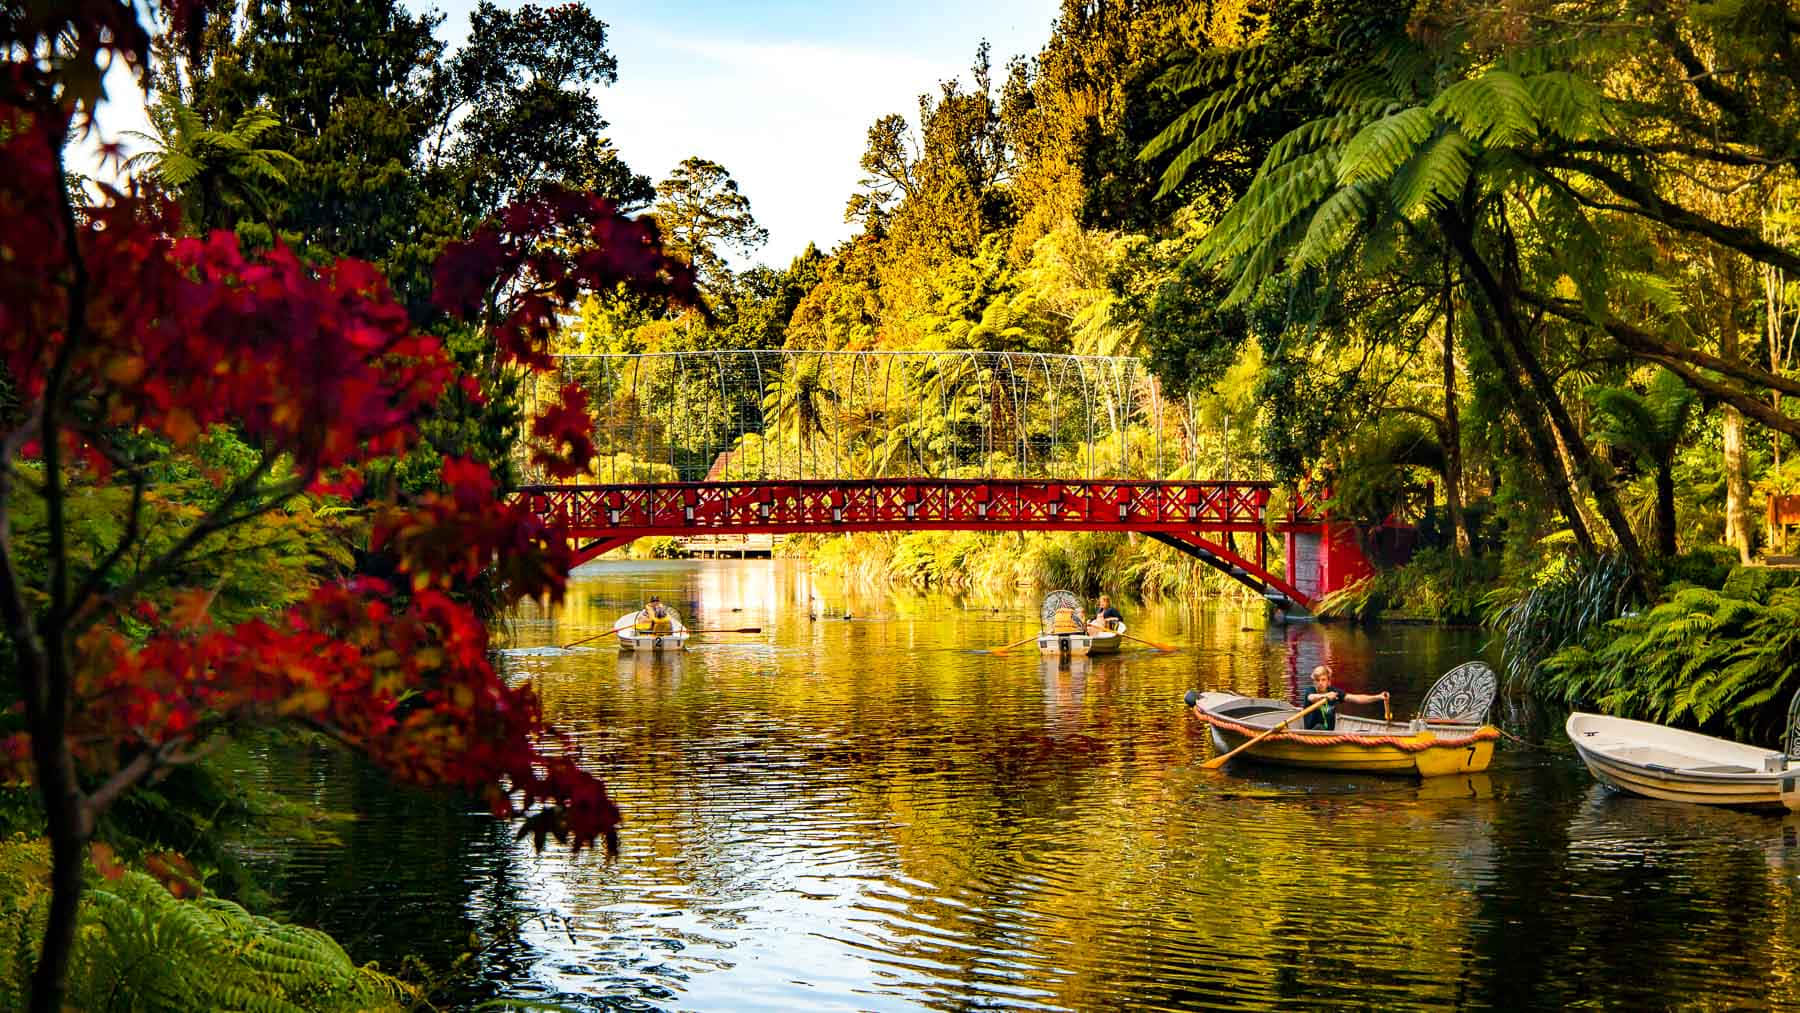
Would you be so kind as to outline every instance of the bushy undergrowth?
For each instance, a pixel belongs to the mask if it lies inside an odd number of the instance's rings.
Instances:
[[[1420,550],[1407,564],[1379,574],[1354,586],[1325,597],[1317,611],[1321,617],[1370,621],[1387,616],[1429,620],[1448,623],[1468,623],[1478,621],[1484,613],[1483,598],[1498,577],[1497,564],[1492,558],[1464,559],[1439,547]]]
[[[1169,546],[1147,538],[1108,532],[1063,534],[930,531],[901,534],[869,533],[822,537],[806,536],[789,539],[783,553],[808,560],[814,570],[836,577],[875,585],[888,584],[994,594],[1009,593],[1019,587],[1065,587],[1090,596],[1103,591],[1147,599],[1180,595],[1249,596],[1250,592],[1228,577]]]
[[[1651,609],[1610,620],[1599,634],[1563,648],[1542,662],[1534,680],[1542,693],[1573,706],[1590,706],[1618,716],[1686,725],[1766,744],[1779,744],[1786,703],[1800,685],[1800,579],[1800,573],[1745,567],[1734,572],[1720,590],[1685,586]]]
[[[1588,641],[1607,622],[1642,604],[1641,587],[1624,557],[1608,556],[1587,562],[1561,555],[1539,570],[1533,583],[1499,587],[1484,598],[1487,625],[1499,631],[1503,642],[1502,673],[1509,686],[1535,688],[1543,661],[1563,647]]]
[[[138,1011],[241,1010],[250,1013],[293,1013],[297,1011],[359,1011],[409,1008],[418,997],[410,986],[373,968],[356,965],[336,942],[321,932],[252,915],[237,904],[219,899],[178,899],[149,874],[124,870],[115,880],[93,876],[83,899],[69,975],[68,1009]],[[17,839],[0,844],[0,1009],[24,1008],[27,981],[49,907],[47,843]]]

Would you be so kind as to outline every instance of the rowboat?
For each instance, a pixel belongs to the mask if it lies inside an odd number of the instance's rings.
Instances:
[[[1484,772],[1491,762],[1499,731],[1484,721],[1498,685],[1490,666],[1472,661],[1445,673],[1428,693],[1416,719],[1409,721],[1387,721],[1339,713],[1333,730],[1306,729],[1294,718],[1302,709],[1287,702],[1223,692],[1188,693],[1194,716],[1209,726],[1212,742],[1222,755],[1289,721],[1287,725],[1246,749],[1241,756],[1273,764],[1339,771],[1431,777]]]
[[[1578,712],[1569,715],[1565,729],[1577,752],[1595,778],[1614,789],[1653,798],[1697,804],[1800,811],[1800,696],[1798,692],[1790,705],[1785,750],[1776,751],[1646,722]]]
[[[672,621],[672,632],[658,635],[631,629],[640,613],[634,611],[623,615],[613,625],[619,628],[617,634],[622,651],[682,651],[691,635],[679,618],[670,610]]]
[[[1086,633],[1066,634],[1040,633],[1037,640],[1040,653],[1047,656],[1084,657],[1094,652],[1095,635]]]
[[[1095,630],[1091,625],[1076,631],[1061,633],[1051,631],[1054,616],[1059,609],[1067,608],[1079,612],[1081,602],[1071,591],[1057,590],[1048,593],[1041,606],[1040,613],[1045,632],[1038,634],[1037,643],[1041,655],[1074,658],[1094,654],[1117,653],[1121,639],[1116,632]]]
[[[1090,643],[1088,653],[1092,655],[1117,654],[1123,641],[1122,633],[1126,630],[1125,623],[1115,620],[1110,629],[1096,630],[1090,625],[1089,632]]]

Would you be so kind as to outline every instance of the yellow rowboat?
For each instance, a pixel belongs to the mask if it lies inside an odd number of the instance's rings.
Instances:
[[[1500,730],[1483,722],[1497,686],[1492,669],[1473,661],[1445,674],[1427,695],[1418,718],[1404,723],[1339,714],[1334,730],[1304,729],[1296,720],[1247,749],[1242,756],[1272,764],[1339,771],[1432,777],[1483,772],[1490,765]],[[1278,726],[1301,709],[1284,701],[1246,697],[1230,692],[1189,693],[1190,705],[1196,717],[1209,726],[1213,744],[1223,754]]]
[[[1615,789],[1647,797],[1695,804],[1800,811],[1800,693],[1790,704],[1786,751],[1775,751],[1645,722],[1577,712],[1568,717],[1565,728],[1580,757],[1597,780]]]

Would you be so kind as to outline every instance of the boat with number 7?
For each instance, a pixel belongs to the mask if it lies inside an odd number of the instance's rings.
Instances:
[[[1296,720],[1302,709],[1283,701],[1218,692],[1188,693],[1188,702],[1195,716],[1209,726],[1212,742],[1222,755],[1274,730],[1239,755],[1272,764],[1330,770],[1429,777],[1482,772],[1490,765],[1500,730],[1484,722],[1498,687],[1493,669],[1481,662],[1469,662],[1446,673],[1428,692],[1415,720],[1391,721],[1339,713],[1334,729],[1305,729]]]
[[[1596,779],[1615,789],[1647,797],[1696,804],[1800,811],[1800,695],[1798,691],[1789,706],[1783,750],[1777,751],[1647,722],[1579,712],[1571,713],[1564,727],[1579,756]]]

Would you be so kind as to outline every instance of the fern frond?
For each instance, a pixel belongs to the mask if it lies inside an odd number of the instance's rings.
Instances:
[[[1337,167],[1337,180],[1341,185],[1385,180],[1399,167],[1414,156],[1420,144],[1431,134],[1437,123],[1436,118],[1429,109],[1414,106],[1384,117],[1362,128],[1345,146]]]
[[[1430,106],[1431,110],[1454,121],[1471,140],[1491,148],[1506,148],[1529,139],[1536,131],[1538,118],[1536,102],[1530,91],[1515,73],[1495,67],[1476,77],[1456,82],[1439,93]]]
[[[1605,118],[1605,98],[1599,88],[1582,76],[1560,70],[1537,74],[1525,78],[1524,82],[1538,108],[1541,126],[1547,132],[1566,139],[1577,140],[1589,138]]]
[[[1332,185],[1333,167],[1337,156],[1335,150],[1327,149],[1298,157],[1266,174],[1259,174],[1245,193],[1209,232],[1195,250],[1203,260],[1218,266],[1236,258],[1285,228],[1328,192]]]
[[[1466,137],[1454,125],[1447,126],[1408,162],[1394,179],[1393,192],[1394,209],[1403,216],[1412,217],[1415,210],[1424,207],[1436,208],[1454,203],[1466,185],[1473,167],[1474,152]]]
[[[1349,245],[1369,211],[1376,185],[1369,183],[1359,183],[1341,187],[1325,199],[1312,214],[1306,233],[1291,258],[1290,271],[1325,264]]]

